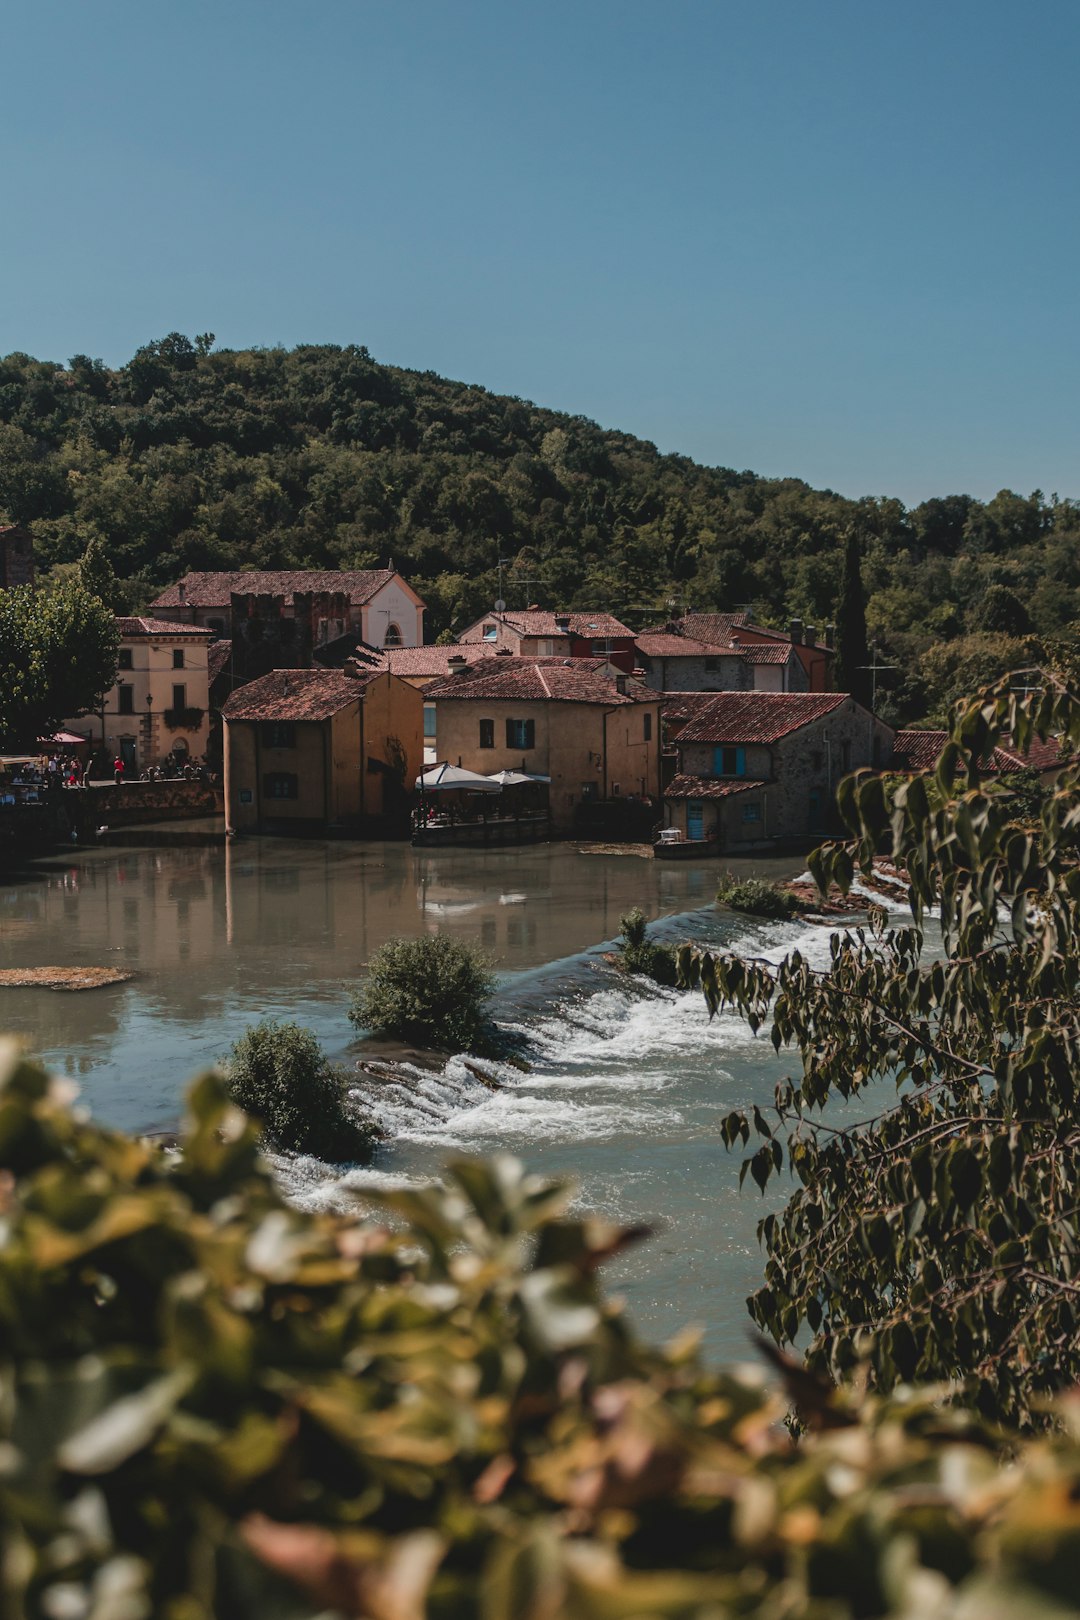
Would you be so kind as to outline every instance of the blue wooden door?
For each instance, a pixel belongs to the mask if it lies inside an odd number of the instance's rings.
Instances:
[[[689,840],[700,840],[704,838],[704,805],[699,801],[689,801],[687,807],[687,835]]]

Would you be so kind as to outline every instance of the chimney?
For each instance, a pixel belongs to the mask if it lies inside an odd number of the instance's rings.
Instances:
[[[186,585],[182,580],[177,586],[179,603],[182,607],[186,605]]]
[[[449,656],[447,666],[449,674],[455,674],[464,671],[467,667],[468,661],[464,654],[457,653]]]
[[[621,695],[626,695],[627,691],[627,676],[624,674],[617,674],[615,677],[615,684],[617,692]]]
[[[817,631],[816,626],[811,625],[807,625],[805,631],[805,644],[809,647],[815,647],[817,639]]]
[[[799,618],[794,618],[790,621],[789,628],[789,634],[791,641],[795,644],[801,644],[803,639],[803,621]]]
[[[831,648],[835,645],[835,638],[836,628],[835,623],[830,622],[825,625],[825,645]]]
[[[562,634],[570,634],[570,615],[560,613],[555,615],[555,627],[556,631]]]

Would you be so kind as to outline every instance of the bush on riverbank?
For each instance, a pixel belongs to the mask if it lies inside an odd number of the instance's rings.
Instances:
[[[314,1034],[294,1023],[266,1019],[246,1031],[233,1046],[225,1065],[226,1084],[235,1103],[260,1121],[267,1144],[278,1149],[311,1154],[329,1162],[368,1161],[379,1134],[372,1121],[358,1120],[349,1110],[346,1100],[347,1071],[329,1063]]]
[[[793,894],[775,884],[756,878],[738,880],[730,873],[726,873],[721,880],[716,893],[717,903],[750,915],[772,920],[787,920],[800,910],[799,902]]]
[[[487,957],[474,946],[442,932],[417,938],[398,938],[386,942],[373,955],[368,965],[368,977],[354,993],[348,1016],[358,1028],[438,1050],[481,1053],[492,1050],[493,1034],[486,1005],[496,985]]]
[[[646,934],[647,920],[641,908],[636,907],[620,918],[621,939],[619,965],[627,972],[646,976],[664,986],[674,986],[678,980],[674,953],[671,948],[649,940]]]
[[[8,1046],[0,1052],[0,1182],[5,1200],[0,1265],[3,1421],[0,1475],[0,1611],[34,1620],[46,1617],[229,1616],[231,1620],[301,1620],[312,1615],[489,1619],[742,1616],[744,1620],[911,1620],[1075,1615],[1076,1499],[1080,1449],[1072,1423],[1035,1444],[941,1405],[940,1389],[870,1397],[862,1384],[838,1392],[799,1367],[791,1375],[806,1432],[794,1446],[780,1421],[785,1408],[752,1369],[710,1370],[686,1335],[651,1348],[599,1285],[602,1266],[637,1234],[570,1208],[574,1188],[528,1175],[511,1159],[451,1163],[441,1181],[364,1195],[394,1214],[394,1227],[289,1206],[258,1154],[258,1127],[239,1119],[213,1076],[195,1084],[179,1153],[108,1131],[70,1112],[66,1090]]]

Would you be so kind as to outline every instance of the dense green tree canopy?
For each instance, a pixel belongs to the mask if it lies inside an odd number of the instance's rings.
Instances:
[[[907,510],[893,498],[849,500],[801,482],[700,465],[628,435],[473,386],[380,364],[358,346],[211,352],[212,336],[171,335],[146,345],[118,371],[82,355],[64,366],[15,353],[0,361],[0,512],[31,524],[44,566],[74,561],[99,537],[133,607],[189,568],[370,566],[392,557],[431,604],[431,634],[476,617],[499,593],[498,559],[504,557],[503,593],[511,605],[596,606],[641,622],[684,608],[752,607],[762,619],[782,624],[793,614],[820,628],[837,616],[845,535],[856,522],[862,545],[869,632],[896,666],[891,701],[907,719],[941,708],[919,669],[921,656],[935,641],[1020,623],[998,586],[1013,594],[1037,634],[1060,635],[1076,621],[1080,604],[1080,508],[1075,501],[1003,491],[987,504],[956,494]]]
[[[68,577],[39,588],[24,586],[0,592],[0,735],[7,745],[34,749],[37,739],[50,735],[63,721],[95,708],[116,678],[118,637],[112,612],[99,598],[89,592],[78,577]]]

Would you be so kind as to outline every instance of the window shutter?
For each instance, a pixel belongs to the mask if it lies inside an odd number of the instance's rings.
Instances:
[[[530,719],[526,721],[524,729],[525,734],[524,747],[528,750],[535,748],[535,719]]]
[[[736,750],[736,774],[741,777],[746,775],[745,753],[745,749],[741,747]]]
[[[505,726],[506,748],[511,749],[515,747],[516,739],[516,724],[512,719],[506,719]]]
[[[723,747],[718,745],[714,747],[713,766],[713,774],[718,777],[723,775]]]

